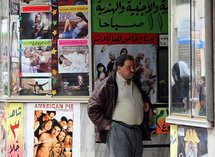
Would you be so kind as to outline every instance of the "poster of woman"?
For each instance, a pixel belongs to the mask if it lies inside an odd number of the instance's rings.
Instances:
[[[86,7],[78,6],[60,6],[59,9],[58,25],[59,37],[61,39],[78,39],[87,38],[88,34],[88,9],[86,5]]]
[[[20,37],[22,39],[51,39],[51,22],[52,24],[51,12],[40,12],[34,11],[36,12],[23,12],[21,13],[22,19],[20,22],[20,27],[21,25],[22,31]]]

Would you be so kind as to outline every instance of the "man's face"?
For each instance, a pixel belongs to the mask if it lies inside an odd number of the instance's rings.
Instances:
[[[58,136],[61,130],[60,127],[56,126],[52,129],[52,132],[50,133],[56,137]]]
[[[118,69],[117,70],[120,75],[126,80],[128,80],[132,78],[133,78],[134,74],[134,61],[128,60],[125,61],[123,66],[118,66]]]
[[[110,60],[115,60],[115,54],[114,53],[110,53],[109,56]]]
[[[149,67],[151,62],[149,59],[146,59],[145,62],[146,66]]]
[[[53,119],[55,115],[52,111],[48,116],[50,118],[48,119]]]
[[[67,125],[67,122],[65,121],[60,121],[60,125],[63,127]]]
[[[139,53],[138,56],[138,57],[141,61],[142,59],[143,61],[144,55],[143,53]]]
[[[73,122],[72,121],[68,121],[67,128],[70,129],[72,128],[73,124]]]

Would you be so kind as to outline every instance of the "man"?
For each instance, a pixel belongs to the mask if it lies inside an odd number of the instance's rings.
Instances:
[[[62,116],[59,122],[59,124],[60,124],[62,128],[66,130],[67,128],[67,123],[68,121],[66,117],[64,116]]]
[[[73,120],[71,119],[69,119],[67,125],[67,132],[71,132],[72,134],[73,130]]]
[[[42,83],[44,84],[39,84],[38,81],[35,81],[35,84],[32,84],[28,83],[28,85],[32,86],[34,88],[34,92],[33,93],[37,95],[42,94],[39,92],[44,90],[43,87],[45,85],[49,83],[50,82]]]
[[[139,125],[143,122],[144,112],[148,112],[150,108],[149,104],[149,100],[142,91],[141,86],[139,80],[135,76],[134,58],[129,55],[120,55],[116,60],[116,72],[113,73],[108,77],[102,81],[100,85],[94,90],[89,100],[88,114],[91,121],[95,124],[96,128],[96,142],[101,143],[107,143],[110,153],[110,157],[142,157],[143,148],[142,137],[142,133]]]
[[[110,75],[114,69],[115,57],[115,55],[112,51],[111,53],[110,51],[109,56],[110,61],[108,62],[107,69],[108,74]]]

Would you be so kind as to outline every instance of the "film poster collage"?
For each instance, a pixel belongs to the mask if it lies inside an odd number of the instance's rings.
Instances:
[[[22,0],[20,3],[15,0],[10,0],[10,9],[11,19],[10,28],[11,32],[10,36],[11,76],[11,95],[37,95],[76,96],[89,96],[89,59],[88,36],[88,4],[87,0],[73,0],[59,1],[57,5],[56,4],[58,13],[53,12],[53,6],[51,0]],[[57,47],[53,49],[53,36],[56,35],[57,43]],[[55,30],[53,25],[57,25]],[[56,92],[53,94],[54,89]]]
[[[11,68],[11,95],[52,95],[53,88],[52,87],[53,82],[52,79],[54,73],[58,86],[56,95],[83,96],[89,95],[89,74],[89,60],[88,37],[88,0],[73,0],[59,1],[57,5],[58,7],[57,19],[53,19],[52,4],[51,0],[24,0],[20,1],[14,0],[10,0],[10,12],[11,16],[10,29],[10,46]],[[52,157],[56,153],[60,154],[64,157],[72,157],[73,121],[73,112],[64,112],[52,109],[38,109],[34,108],[34,144],[33,157]],[[57,50],[53,50],[53,29],[52,27],[57,20]],[[57,55],[57,61],[53,61],[53,55]]]

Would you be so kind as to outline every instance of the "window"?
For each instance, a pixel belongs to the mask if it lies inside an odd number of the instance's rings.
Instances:
[[[212,71],[212,56],[211,58],[212,51],[211,47],[212,44],[210,39],[212,34],[210,30],[211,14],[210,10],[211,2],[202,0],[175,0],[171,2],[171,12],[170,41],[170,96],[169,100],[170,104],[170,116],[178,116],[182,119],[187,116],[189,118],[199,118],[206,119],[213,122],[213,113],[212,104],[213,97],[212,92]]]

